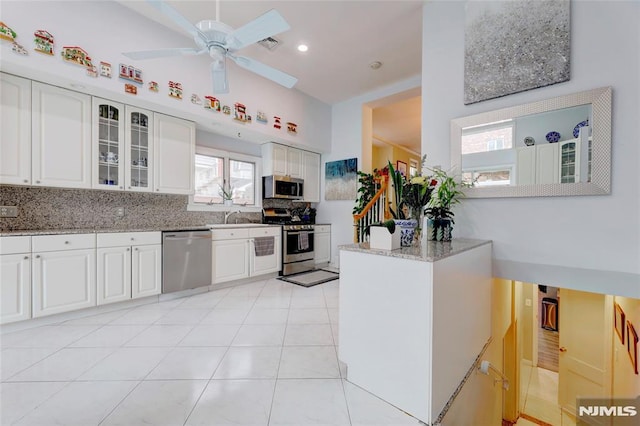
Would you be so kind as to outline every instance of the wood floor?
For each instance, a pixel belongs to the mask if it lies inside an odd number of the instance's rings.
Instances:
[[[559,341],[559,333],[557,332],[544,329],[538,326],[538,367],[546,369],[551,371],[558,372]]]

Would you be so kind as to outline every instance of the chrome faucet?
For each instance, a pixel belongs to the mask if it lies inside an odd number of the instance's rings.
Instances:
[[[224,224],[228,224],[228,219],[232,214],[236,213],[240,213],[242,211],[238,210],[233,211],[225,212],[224,219]]]

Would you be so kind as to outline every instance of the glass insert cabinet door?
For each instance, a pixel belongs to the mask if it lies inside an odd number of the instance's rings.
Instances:
[[[579,140],[575,139],[560,143],[560,169],[559,171],[560,183],[575,183],[580,181],[580,155]]]
[[[152,112],[127,106],[127,127],[126,131],[128,152],[128,164],[126,178],[128,190],[146,191],[150,191],[152,186],[151,178],[152,176],[152,143],[150,131],[152,127]]]
[[[106,189],[123,189],[122,150],[122,145],[124,132],[123,119],[123,107],[121,104],[113,103],[106,101],[98,100],[94,104],[94,110],[96,110],[98,116],[97,123],[97,149],[94,155],[98,158],[93,159],[97,164],[97,177],[94,173],[94,186]]]

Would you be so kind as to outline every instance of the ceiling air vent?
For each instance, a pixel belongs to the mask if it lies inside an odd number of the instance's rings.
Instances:
[[[278,47],[281,43],[281,41],[273,37],[268,37],[264,39],[257,42],[260,45],[271,51]]]

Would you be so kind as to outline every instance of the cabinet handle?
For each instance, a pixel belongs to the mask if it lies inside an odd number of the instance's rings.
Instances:
[[[39,184],[40,184],[40,180],[36,180],[36,183]]]
[[[131,189],[131,186],[129,186],[128,189]]]
[[[40,258],[40,255],[37,255],[34,257],[39,258]]]
[[[119,189],[123,189],[123,186],[119,186]]]
[[[27,260],[29,259],[29,256],[24,256],[24,259]]]
[[[138,251],[138,248],[133,249],[136,251]]]
[[[133,237],[131,237],[131,241],[134,241],[136,239]]]
[[[131,250],[128,248],[126,248],[127,253],[129,251]]]
[[[69,241],[65,241],[65,242],[63,243],[67,245],[71,243]]]
[[[567,352],[567,351],[566,347],[560,347],[559,350],[561,353]]]
[[[29,182],[28,179],[24,179],[23,181],[24,183],[28,183]]]
[[[159,191],[159,189],[156,189],[156,191]]]

